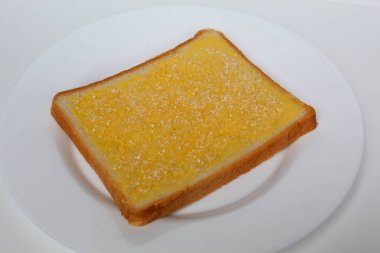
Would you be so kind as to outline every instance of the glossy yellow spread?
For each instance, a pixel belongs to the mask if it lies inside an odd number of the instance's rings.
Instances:
[[[273,82],[240,56],[236,50],[223,39],[218,33],[210,31],[202,35],[172,55],[151,63],[142,70],[129,73],[110,85],[94,88],[68,97],[66,102],[75,120],[79,123],[89,142],[113,170],[113,176],[123,190],[130,204],[139,205],[158,198],[191,184],[213,170],[243,154],[250,147],[258,145],[278,132],[304,113],[304,106],[293,97],[278,88]]]

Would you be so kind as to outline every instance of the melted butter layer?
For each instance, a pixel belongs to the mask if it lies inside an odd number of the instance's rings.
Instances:
[[[109,86],[97,87],[67,98],[69,108],[93,147],[99,152],[114,171],[115,178],[131,203],[144,203],[170,193],[193,183],[230,159],[232,159],[252,145],[258,145],[276,133],[304,113],[304,106],[291,96],[273,85],[272,81],[241,57],[236,50],[217,33],[211,32],[202,35],[172,55],[151,63],[142,71],[133,71]]]

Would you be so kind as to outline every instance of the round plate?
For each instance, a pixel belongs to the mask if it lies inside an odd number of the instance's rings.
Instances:
[[[292,33],[258,18],[243,13],[202,7],[165,7],[138,10],[105,19],[85,27],[61,40],[42,54],[25,72],[14,87],[4,108],[0,124],[0,156],[4,175],[14,197],[24,211],[37,226],[61,243],[79,252],[195,252],[199,250],[213,252],[251,252],[274,251],[289,245],[309,233],[331,214],[347,193],[357,172],[362,153],[363,135],[361,116],[355,97],[348,83],[327,58],[305,41]],[[50,115],[51,100],[57,92],[93,82],[129,68],[171,48],[191,37],[202,28],[212,28],[222,31],[245,55],[285,88],[317,110],[318,128],[303,137],[287,149],[268,161],[214,193],[166,218],[161,219],[141,228],[132,227],[127,224],[97,178]]]

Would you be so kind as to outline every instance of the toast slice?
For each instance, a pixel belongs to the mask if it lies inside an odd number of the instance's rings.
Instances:
[[[247,59],[222,33],[211,29],[206,29],[198,32],[193,38],[162,54],[137,66],[105,79],[82,87],[58,93],[53,99],[51,113],[61,127],[71,139],[101,179],[124,216],[132,225],[141,226],[199,199],[246,172],[289,145],[301,136],[315,128],[317,124],[315,110],[298,99],[281,87]]]

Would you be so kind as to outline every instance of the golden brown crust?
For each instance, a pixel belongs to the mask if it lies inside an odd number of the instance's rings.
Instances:
[[[71,121],[65,114],[59,103],[59,99],[65,95],[70,94],[99,85],[145,66],[152,62],[157,60],[178,50],[190,42],[210,30],[206,29],[200,31],[192,38],[182,43],[176,47],[153,58],[141,64],[100,81],[81,87],[61,92],[56,95],[53,100],[51,109],[51,113],[61,127],[71,139],[78,149],[100,178],[125,217],[131,225],[140,226],[144,225],[160,217],[165,216],[182,207],[201,198],[241,175],[249,171],[253,168],[288,146],[300,137],[313,129],[317,126],[315,109],[292,96],[296,101],[303,104],[306,110],[305,115],[274,137],[239,160],[189,187],[164,198],[160,199],[145,207],[141,208],[135,208],[127,203],[123,194],[117,185],[99,159],[90,149],[83,140]],[[291,94],[283,88],[247,59],[243,53],[220,32],[218,32],[247,62],[257,69],[268,78],[283,91],[289,94]]]

